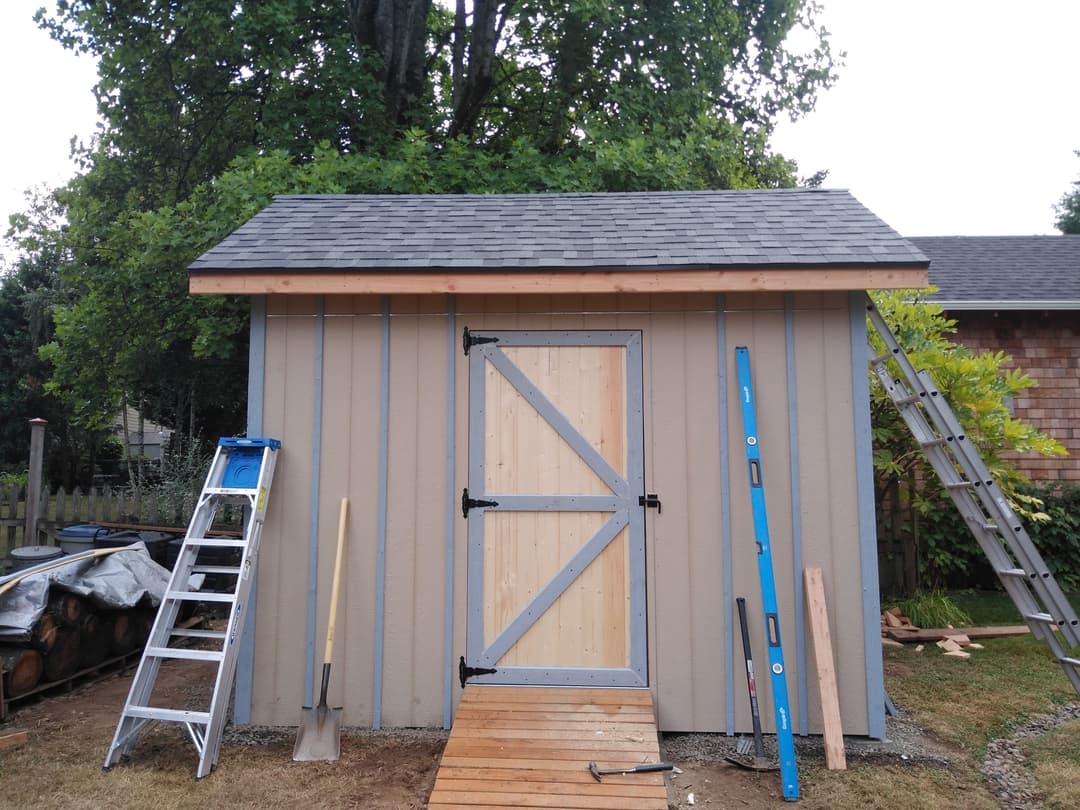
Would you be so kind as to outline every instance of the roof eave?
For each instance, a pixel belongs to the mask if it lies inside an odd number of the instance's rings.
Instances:
[[[928,301],[940,305],[944,310],[957,311],[1039,311],[1059,310],[1064,311],[1080,310],[1080,300],[1018,300],[1014,299],[1002,300],[991,299],[981,300],[944,299],[932,297]]]

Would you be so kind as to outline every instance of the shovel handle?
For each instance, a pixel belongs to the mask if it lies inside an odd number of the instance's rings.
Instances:
[[[328,665],[332,662],[332,657],[340,586],[341,572],[347,525],[348,499],[343,497],[341,502],[338,535],[329,611],[327,637],[323,664]]]

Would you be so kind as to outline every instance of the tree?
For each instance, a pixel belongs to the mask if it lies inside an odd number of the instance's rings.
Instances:
[[[1058,215],[1056,226],[1064,235],[1080,234],[1080,180],[1073,181],[1074,190],[1064,195],[1056,208]],[[1075,153],[1080,158],[1080,150]]]
[[[71,398],[83,423],[93,425],[125,398],[165,425],[212,433],[243,428],[246,300],[187,296],[185,266],[278,193],[292,191],[410,192],[670,189],[793,186],[795,166],[769,150],[770,129],[780,115],[800,116],[833,80],[834,61],[810,0],[753,0],[739,3],[582,0],[462,0],[451,7],[429,0],[285,0],[148,3],[143,0],[57,0],[54,12],[39,12],[38,22],[66,47],[87,51],[99,58],[98,104],[105,125],[91,143],[79,146],[84,172],[59,194],[70,226],[56,237],[61,261],[55,340],[43,351],[54,367],[48,390]],[[813,43],[806,53],[791,51],[787,37],[796,28],[806,28]]]
[[[875,292],[874,303],[917,369],[931,369],[934,380],[1013,508],[1021,515],[1037,521],[1047,519],[1038,509],[1043,504],[1023,491],[1030,482],[1003,457],[1007,451],[1062,456],[1066,451],[1056,440],[1010,415],[1007,400],[1038,384],[1020,370],[1007,368],[1012,359],[1000,351],[977,354],[949,339],[948,335],[955,332],[955,322],[946,318],[940,305],[924,298],[935,289]],[[871,420],[879,539],[903,546],[905,588],[912,592],[922,585],[941,586],[948,575],[965,571],[970,562],[973,543],[966,528],[960,525],[958,533],[942,536],[920,530],[920,516],[956,510],[918,444],[875,374],[871,372]],[[870,329],[876,352],[886,351],[875,332]]]

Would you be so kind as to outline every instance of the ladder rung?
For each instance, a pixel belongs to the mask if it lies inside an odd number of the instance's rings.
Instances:
[[[170,636],[180,638],[196,638],[207,639],[224,640],[226,636],[225,631],[181,628],[177,628],[170,631]]]
[[[1025,619],[1044,623],[1057,625],[1057,622],[1050,613],[1031,613],[1029,614],[1025,614]]]
[[[225,655],[222,651],[194,649],[179,647],[146,646],[144,655],[159,658],[210,661],[221,661]]]
[[[258,488],[207,488],[203,490],[203,496],[214,495],[237,495],[254,497],[258,492]]]
[[[239,575],[241,568],[236,566],[197,565],[192,569],[192,573],[215,574],[224,574]]]
[[[1071,657],[1063,657],[1058,660],[1063,664],[1066,664],[1077,667],[1080,667],[1080,659],[1075,658]]]
[[[185,710],[170,709],[146,706],[128,706],[123,711],[124,716],[137,718],[163,721],[208,724],[210,720],[210,713]]]
[[[917,394],[911,394],[907,396],[895,398],[894,401],[897,406],[907,405],[918,401],[922,398]]]
[[[1013,568],[1011,569],[1005,569],[998,571],[999,576],[1005,576],[1021,578],[1028,578],[1028,572],[1021,568]]]
[[[925,448],[935,446],[941,446],[947,443],[946,439],[940,437],[933,439],[919,442],[921,447]]]
[[[187,537],[184,542],[184,546],[196,546],[202,548],[242,548],[247,545],[247,541],[241,538],[215,538],[205,537],[199,538]]]
[[[971,481],[964,480],[962,481],[945,483],[945,487],[949,489],[962,489],[974,487]]]
[[[167,591],[166,598],[174,599],[184,601],[228,602],[235,602],[235,594],[207,591],[174,591]]]

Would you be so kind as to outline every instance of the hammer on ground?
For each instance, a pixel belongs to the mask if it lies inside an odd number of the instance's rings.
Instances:
[[[593,776],[598,782],[602,780],[602,775],[626,774],[665,771],[673,770],[673,763],[648,763],[635,766],[628,768],[600,769],[594,761],[589,761],[589,769]]]

